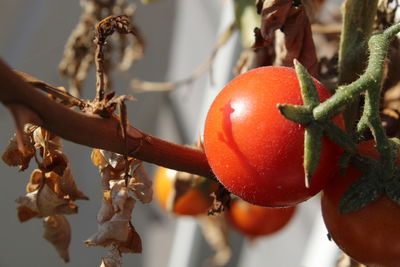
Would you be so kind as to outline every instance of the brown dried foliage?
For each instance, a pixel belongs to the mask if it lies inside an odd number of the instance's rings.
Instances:
[[[98,231],[84,242],[89,246],[100,246],[111,247],[110,254],[103,259],[104,266],[119,262],[119,253],[140,253],[142,249],[141,240],[139,235],[136,231],[131,222],[132,212],[137,200],[143,203],[149,203],[152,199],[152,183],[144,169],[141,162],[133,158],[127,158],[122,155],[98,149],[94,149],[92,153],[92,163],[99,167],[100,174],[102,178],[103,192],[102,204],[97,216],[98,227]]]
[[[122,14],[130,21],[134,15],[135,7],[132,5],[127,5],[125,0],[113,0],[102,1],[96,0],[81,0],[82,14],[79,22],[71,34],[66,44],[63,57],[59,65],[59,69],[62,74],[69,79],[69,91],[75,96],[80,96],[83,83],[86,78],[89,68],[93,65],[95,57],[94,56],[95,49],[94,45],[95,33],[93,30],[98,22],[104,18],[116,14]],[[138,60],[142,56],[144,44],[143,39],[134,24],[132,28],[134,32],[134,36],[133,40],[127,40],[124,36],[112,44],[119,51],[121,62],[120,68],[124,70],[128,69],[134,61]],[[111,88],[111,82],[108,78],[112,67],[111,59],[109,55],[104,61],[105,79],[107,88]],[[108,45],[109,52],[111,52],[111,45]]]
[[[35,158],[38,168],[32,172],[28,183],[26,187],[26,195],[17,198],[18,208],[18,217],[21,222],[27,221],[33,218],[43,218],[44,234],[44,238],[52,244],[65,262],[69,261],[68,247],[71,239],[71,232],[69,224],[64,215],[77,213],[77,207],[73,201],[83,199],[87,200],[88,198],[85,194],[78,189],[70,171],[68,159],[61,151],[61,142],[59,137],[50,133],[42,128],[31,125],[27,125],[22,129],[17,129],[17,135],[22,136],[23,143],[18,143],[15,137],[10,143],[2,157],[5,162],[12,166],[20,166],[20,170],[26,169],[31,159]]]
[[[293,60],[296,59],[305,66],[310,73],[315,76],[318,74],[318,62],[315,50],[315,46],[313,41],[310,21],[305,6],[300,1],[284,0],[259,0],[257,3],[258,10],[261,17],[261,28],[255,30],[255,35],[256,39],[254,47],[259,49],[270,45],[274,39],[275,47],[275,60],[274,65],[293,67]],[[275,36],[273,34],[276,30]]]

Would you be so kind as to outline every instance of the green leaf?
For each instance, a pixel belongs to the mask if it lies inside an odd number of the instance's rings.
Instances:
[[[377,173],[373,171],[362,177],[352,184],[340,201],[339,204],[340,213],[345,214],[356,211],[371,203],[381,197],[384,192],[384,189],[379,182],[379,179],[377,179]]]
[[[345,131],[339,127],[334,123],[330,121],[326,121],[323,125],[324,130],[324,134],[331,140],[338,145],[343,148],[348,152],[354,154],[356,153],[358,149],[356,144],[353,141],[350,135]]]

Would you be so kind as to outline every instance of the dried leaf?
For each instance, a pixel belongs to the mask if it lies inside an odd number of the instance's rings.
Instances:
[[[140,163],[139,165],[134,171],[132,176],[129,180],[128,189],[132,192],[133,192],[136,198],[143,203],[147,203],[151,202],[153,195],[152,182],[145,169],[143,165],[143,164]]]
[[[114,244],[108,252],[106,256],[102,258],[102,261],[100,267],[122,267],[122,256],[117,246],[115,245]]]
[[[105,191],[104,193],[103,191],[103,196],[101,206],[98,212],[97,217],[97,221],[99,224],[103,224],[105,222],[110,220],[114,214],[115,213],[113,208],[111,199],[110,195],[110,191]]]
[[[20,197],[15,201],[21,206],[18,209],[26,212],[26,208],[30,209],[33,213],[37,213],[37,217],[45,217],[54,215],[59,214],[72,214],[77,213],[77,206],[70,201],[65,199],[60,199],[56,193],[46,184],[45,184],[37,190],[27,193],[24,197]],[[20,218],[25,218],[21,214]]]
[[[257,5],[258,5],[258,12],[261,16],[261,27],[259,32],[262,42],[263,40],[263,45],[268,45],[272,38],[272,34],[275,30],[280,29],[285,22],[292,7],[292,0],[260,0]],[[256,46],[262,46],[261,45]]]
[[[104,157],[100,151],[101,150],[96,148],[92,150],[91,157],[92,162],[95,166],[104,167],[107,163],[104,158]]]
[[[58,176],[57,183],[60,190],[72,200],[82,199],[83,200],[88,200],[89,198],[82,192],[78,189],[74,179],[73,180],[72,174],[69,167],[67,167],[64,171],[64,172],[62,176]]]
[[[24,135],[23,142],[22,146],[24,147],[23,150],[20,150],[19,146],[16,140],[16,139],[15,135],[14,138],[10,140],[5,152],[3,153],[2,158],[5,163],[10,166],[19,166],[19,170],[22,171],[28,168],[30,160],[34,155],[35,151],[34,147],[29,140],[29,137],[26,135]]]
[[[274,37],[272,33],[278,29],[282,30],[275,33],[275,49],[276,55],[274,65],[286,66],[293,67],[293,60],[296,59],[308,70],[311,75],[316,76],[318,73],[318,63],[314,43],[312,38],[311,25],[304,5],[296,5],[294,1],[286,0],[265,0],[259,5],[261,8],[260,13],[262,18],[261,27],[256,33],[256,40],[255,47],[259,48],[269,45]]]
[[[120,154],[104,150],[100,150],[100,152],[104,159],[107,163],[109,165],[113,168],[117,170],[124,170],[125,168],[125,163],[124,156]]]
[[[128,196],[128,190],[125,186],[125,182],[122,178],[121,180],[110,180],[109,183],[110,190],[104,191],[103,196],[102,204],[97,216],[98,226],[98,232],[84,242],[89,246],[105,246],[116,245],[120,252],[133,253],[141,252],[141,241],[140,237],[130,222],[131,218],[131,214],[136,201],[131,197]]]
[[[19,222],[24,222],[29,220],[35,217],[38,217],[38,212],[36,212],[25,206],[20,206],[16,209],[18,210],[17,215],[18,213],[18,219],[21,221]]]
[[[142,242],[140,236],[132,225],[130,223],[129,227],[129,231],[127,241],[119,245],[119,248],[122,253],[141,253],[142,251]]]
[[[212,263],[207,265],[213,266],[222,266],[226,264],[230,260],[232,253],[229,241],[229,229],[227,221],[225,214],[221,213],[213,216],[200,216],[199,221],[203,235],[208,244],[212,247],[215,252],[214,256],[206,261]]]
[[[293,60],[296,59],[307,69],[312,76],[318,76],[318,62],[316,54],[314,42],[312,37],[311,26],[304,8],[300,7],[291,9],[285,22],[281,29],[281,32],[277,31],[275,37],[276,37],[275,48],[276,53],[275,64],[277,65],[293,67]]]
[[[60,137],[57,136],[49,132],[43,128],[41,127],[37,127],[33,132],[33,137],[34,143],[36,148],[43,148],[47,150],[60,150],[62,146]]]
[[[86,245],[91,246],[108,246],[114,243],[118,242],[119,244],[127,241],[129,234],[132,230],[129,223],[131,218],[131,213],[133,208],[135,204],[135,200],[132,198],[128,198],[124,204],[123,210],[114,214],[110,219],[99,224],[98,228],[98,232],[85,241]]]
[[[64,153],[57,149],[58,150],[49,150],[44,157],[41,166],[43,170],[48,172],[52,171],[56,173],[61,176],[62,176],[69,163],[68,159],[65,155]]]
[[[117,213],[123,210],[126,202],[128,198],[128,190],[126,186],[125,185],[125,181],[123,180],[115,181],[117,180],[111,180],[110,183],[110,189],[111,187],[110,195],[113,206],[114,211]]]
[[[65,216],[61,215],[55,215],[44,218],[43,224],[45,231],[43,237],[51,243],[55,248],[60,256],[65,262],[69,262],[69,252],[68,250],[71,239],[71,230],[70,225]]]

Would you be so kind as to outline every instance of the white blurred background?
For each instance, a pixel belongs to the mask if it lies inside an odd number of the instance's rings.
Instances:
[[[230,0],[162,0],[148,5],[139,4],[135,21],[144,34],[147,46],[144,58],[127,73],[115,76],[115,86],[120,94],[129,94],[129,82],[132,77],[153,81],[168,81],[186,77],[208,57],[220,32],[228,26],[233,16]],[[67,38],[78,21],[81,12],[79,1],[47,0],[0,0],[0,55],[9,65],[57,86],[69,86],[57,71]],[[184,87],[172,93],[152,93],[134,94],[138,101],[128,104],[130,122],[139,129],[168,140],[184,144],[191,143],[200,135],[206,109],[218,91],[232,77],[231,70],[239,51],[237,39],[235,35],[217,56],[213,69],[213,84],[208,73],[189,86]],[[320,221],[319,202],[317,197],[301,205],[293,221],[281,233],[252,242],[245,240],[236,233],[232,234],[231,238],[234,255],[227,266],[256,267],[333,267],[338,252],[332,242],[327,242],[326,231]],[[213,254],[201,235],[196,221],[191,218],[174,218],[161,212],[156,203],[148,205],[137,204],[132,221],[143,240],[143,253],[139,255],[124,254],[124,266],[149,267],[186,267],[207,266],[205,260]],[[21,174],[16,168],[8,167],[1,160],[0,227],[0,267],[23,266],[65,266],[54,250],[42,237],[41,220],[33,219],[22,224],[17,220],[15,199],[25,193],[25,186],[29,177],[29,169]],[[96,214],[100,205],[101,193],[100,179],[97,169],[90,161],[91,149],[64,141],[64,151],[71,161],[71,168],[80,189],[90,197],[90,201],[79,201],[79,214],[68,216],[73,233],[70,251],[71,260],[68,266],[99,266],[101,257],[105,254],[106,249],[94,247],[87,248],[82,242],[97,230]],[[11,116],[4,106],[0,105],[0,151],[2,152],[13,134],[14,128]],[[95,76],[92,69],[85,84],[83,99],[93,98],[95,91]],[[147,165],[149,172],[153,173],[153,166]]]

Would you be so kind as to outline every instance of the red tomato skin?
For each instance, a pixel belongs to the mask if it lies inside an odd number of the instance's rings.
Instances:
[[[208,112],[205,123],[204,138],[205,152],[212,170],[221,183],[232,193],[249,202],[258,205],[274,207],[290,206],[306,200],[320,191],[329,181],[338,168],[336,163],[342,151],[336,144],[324,137],[322,151],[319,166],[312,179],[310,188],[305,188],[303,162],[304,140],[304,127],[286,119],[280,114],[277,108],[277,104],[303,104],[298,80],[294,69],[283,67],[261,67],[250,71],[235,78],[217,95]],[[322,103],[331,95],[319,82],[315,82]],[[337,117],[333,120],[343,128],[343,122],[341,117]]]
[[[321,200],[321,205],[324,221],[330,235],[335,242],[341,249],[355,260],[368,266],[391,267],[400,267],[400,206],[395,203],[385,196],[382,197],[365,207],[352,213],[344,214],[339,214],[339,203],[340,199],[352,183],[361,177],[362,173],[357,169],[350,166],[344,175],[338,174],[332,182],[323,190],[323,194]],[[361,153],[368,155],[374,158],[378,158],[377,152],[374,149],[374,142],[369,141],[361,144],[360,149]]]
[[[272,208],[253,205],[241,200],[233,202],[228,213],[229,220],[236,230],[253,239],[254,238],[271,235],[283,229],[291,220],[295,213],[297,206],[294,206],[282,208]]]

